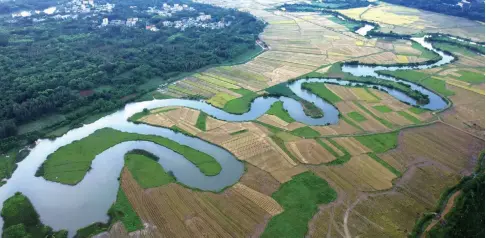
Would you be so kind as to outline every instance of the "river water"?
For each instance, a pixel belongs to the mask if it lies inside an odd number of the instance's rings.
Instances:
[[[67,229],[71,237],[80,228],[95,222],[104,222],[108,220],[107,211],[116,198],[119,183],[117,179],[123,166],[123,155],[133,149],[142,149],[151,152],[160,158],[159,162],[164,169],[172,171],[179,182],[191,187],[211,191],[218,191],[237,182],[244,172],[244,165],[226,150],[197,138],[190,137],[167,129],[131,123],[127,121],[130,116],[146,108],[150,109],[167,106],[183,106],[203,111],[216,118],[228,121],[246,121],[253,120],[264,114],[274,102],[280,100],[293,118],[300,122],[310,125],[337,124],[339,112],[335,107],[313,94],[300,88],[303,82],[322,82],[340,84],[349,84],[350,82],[334,79],[314,79],[302,79],[289,84],[288,87],[298,96],[314,104],[323,110],[324,114],[323,118],[311,118],[305,115],[300,103],[288,97],[259,97],[251,105],[251,111],[241,115],[230,114],[201,101],[176,99],[156,100],[126,104],[125,108],[82,127],[71,130],[61,137],[54,140],[42,139],[22,162],[18,163],[18,167],[6,184],[0,188],[0,208],[4,201],[18,191],[22,192],[31,200],[39,214],[43,223],[52,227],[56,230]],[[166,148],[150,142],[135,141],[121,143],[96,156],[92,163],[92,168],[80,183],[73,186],[47,181],[41,177],[34,177],[37,168],[46,160],[47,156],[61,147],[86,137],[95,131],[108,126],[121,131],[165,137],[213,156],[222,166],[222,172],[215,176],[205,176],[191,163],[182,156]],[[422,38],[414,40],[441,55],[442,60],[429,65],[412,67],[360,66],[343,66],[343,71],[359,76],[373,76],[387,80],[400,81],[391,77],[380,76],[375,71],[382,70],[414,69],[434,67],[451,62],[452,57],[434,49]],[[418,85],[403,80],[403,82],[431,97],[431,103],[422,107],[434,110],[443,109],[448,105],[440,96]],[[398,99],[415,105],[415,101],[401,92],[378,86]],[[0,220],[2,226],[4,220]]]

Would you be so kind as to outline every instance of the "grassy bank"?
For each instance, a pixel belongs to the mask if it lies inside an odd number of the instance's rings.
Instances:
[[[157,187],[176,181],[171,171],[166,172],[158,162],[151,157],[140,153],[130,152],[125,155],[125,165],[128,169],[134,178],[139,184],[142,187],[146,189],[148,188]]]
[[[184,145],[178,143],[166,138],[150,135],[143,135],[139,134],[122,132],[109,128],[105,128],[97,131],[87,137],[60,148],[48,157],[37,171],[36,176],[41,176],[50,181],[59,182],[65,184],[75,185],[81,181],[91,167],[91,163],[95,156],[109,148],[125,141],[149,141],[166,147],[182,155],[200,169],[203,174],[210,176],[217,175],[221,170],[221,166],[215,159],[208,155]]]

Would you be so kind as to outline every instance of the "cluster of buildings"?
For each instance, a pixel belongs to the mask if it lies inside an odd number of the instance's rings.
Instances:
[[[64,12],[69,13],[85,13],[96,12],[94,13],[103,12],[112,12],[112,11],[115,6],[115,4],[105,3],[107,4],[95,4],[94,0],[72,0],[72,1],[65,4],[64,7]]]
[[[103,15],[106,13],[112,12],[115,7],[115,4],[105,3],[107,4],[96,4],[94,0],[72,0],[64,4],[47,8],[43,10],[29,11],[24,11],[12,14],[12,21],[16,21],[15,18],[22,17],[30,17],[36,15],[33,19],[34,22],[40,22],[50,18],[58,20],[69,19],[77,19],[80,14],[82,14],[84,19],[92,16]],[[172,27],[183,31],[188,28],[193,27],[197,27],[213,29],[219,29],[230,25],[231,21],[226,22],[223,20],[217,22],[211,21],[212,19],[211,15],[201,12],[198,16],[186,18],[174,21],[163,21],[161,27]],[[160,8],[150,7],[146,12],[158,15],[164,17],[170,17],[177,12],[186,11],[195,11],[195,9],[185,4],[170,4],[164,3]],[[124,19],[110,19],[104,17],[99,27],[105,27],[110,25],[117,26],[135,27],[140,21],[140,19],[135,17]],[[158,31],[159,29],[154,25],[146,25],[144,29],[151,31]],[[95,23],[99,24],[99,20],[94,20]],[[131,10],[137,6],[130,6]]]
[[[158,9],[154,7],[148,7],[150,8],[146,11],[149,13],[157,14],[161,16],[164,16],[169,17],[173,14],[177,12],[184,11],[192,11],[196,10],[192,7],[190,7],[186,4],[181,4],[183,5],[177,4],[175,4],[171,6],[170,4],[164,3],[160,9]]]
[[[213,29],[218,29],[223,28],[230,25],[232,21],[230,21],[226,23],[223,21],[213,22],[209,22],[211,19],[211,15],[207,15],[203,13],[199,13],[201,14],[196,18],[190,17],[189,18],[175,21],[163,21],[162,24],[165,27],[173,27],[177,29],[179,29],[183,31],[187,28],[192,27],[197,27]]]

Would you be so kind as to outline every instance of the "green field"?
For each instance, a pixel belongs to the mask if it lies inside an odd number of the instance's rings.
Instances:
[[[196,125],[195,126],[199,129],[203,131],[206,131],[206,120],[208,115],[205,113],[201,111],[196,122]]]
[[[398,132],[388,132],[390,133],[376,134],[360,136],[355,137],[359,142],[372,150],[373,152],[378,153],[382,153],[394,148],[398,145]]]
[[[296,129],[290,132],[293,134],[293,135],[305,138],[310,138],[319,137],[320,135],[320,133],[307,126],[303,127],[301,127]]]
[[[347,116],[357,122],[362,122],[367,120],[368,119],[361,114],[357,112],[354,111],[352,112],[347,113]]]
[[[139,185],[145,189],[154,187],[158,187],[166,184],[171,183],[176,181],[174,177],[170,172],[166,172],[160,164],[155,160],[150,158],[145,155],[137,153],[127,153],[125,156],[125,165]]]
[[[378,106],[373,106],[373,108],[381,112],[386,113],[394,111],[387,106],[385,105],[376,105]]]
[[[265,114],[274,115],[278,117],[284,121],[288,123],[294,122],[295,120],[290,116],[288,112],[283,106],[283,102],[281,101],[277,101],[271,105],[271,108]]]
[[[438,93],[444,96],[451,96],[455,94],[454,91],[452,91],[446,88],[446,82],[442,80],[427,78],[421,82],[421,84],[428,88],[433,90]]]
[[[484,74],[468,71],[463,70],[456,72],[462,75],[457,79],[473,84],[480,84],[485,82],[485,76]]]
[[[332,104],[342,101],[342,99],[331,91],[322,83],[302,83],[302,88],[310,91],[325,100],[331,103]]]
[[[250,110],[251,104],[255,98],[257,98],[259,95],[255,93],[250,91],[252,93],[247,93],[247,94],[235,99],[233,99],[229,101],[224,105],[223,110],[233,114],[242,114],[247,112]]]
[[[267,237],[271,238],[278,237],[287,237],[291,238],[298,237],[305,237],[308,230],[308,223],[318,210],[318,205],[330,203],[337,198],[337,194],[329,185],[326,181],[311,172],[305,172],[295,176],[289,181],[281,185],[279,190],[272,194],[272,197],[284,208],[284,212],[272,218],[269,222],[261,237]]]
[[[50,181],[73,185],[79,183],[90,169],[92,160],[99,154],[109,148],[125,141],[149,141],[166,147],[182,155],[187,159],[198,167],[204,175],[213,176],[219,174],[221,167],[219,163],[212,157],[206,154],[196,150],[188,146],[182,145],[166,138],[150,135],[143,135],[139,134],[122,132],[109,128],[105,128],[97,131],[87,137],[60,148],[50,155],[46,161],[39,168],[36,175],[41,176]]]

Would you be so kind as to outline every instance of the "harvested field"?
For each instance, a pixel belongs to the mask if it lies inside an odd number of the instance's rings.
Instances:
[[[332,187],[353,193],[360,191],[372,191],[388,189],[392,187],[392,180],[397,177],[387,169],[366,154],[356,156],[352,156],[351,160],[341,166],[323,166],[313,167],[312,170],[318,175],[322,177],[327,181],[329,181]]]
[[[273,192],[277,191],[280,186],[280,182],[275,179],[271,174],[254,166],[250,164],[245,164],[246,170],[245,174],[241,177],[239,183],[243,184],[248,187],[252,188],[254,190],[267,195],[270,196]]]
[[[342,146],[353,156],[362,154],[367,153],[372,151],[355,139],[351,137],[342,137],[340,138],[334,138],[335,141]]]
[[[173,184],[144,191],[125,169],[121,177],[121,186],[135,210],[144,222],[157,228],[148,232],[147,236],[158,237],[166,236],[173,237],[209,236],[214,237],[218,236],[227,237],[235,236],[239,237],[252,236],[259,226],[266,224],[266,219],[272,216],[263,207],[275,213],[282,208],[270,197],[257,192],[245,186],[246,191],[252,191],[252,195],[243,195],[239,190],[232,187],[221,194],[193,191],[177,184]],[[253,200],[248,199],[247,196],[251,196]]]
[[[417,161],[426,160],[434,161],[442,164],[448,167],[457,173],[467,174],[472,171],[480,149],[484,148],[484,141],[479,139],[459,130],[441,123],[434,123],[433,125],[422,127],[404,130],[400,133],[398,147],[395,149],[385,153],[383,159],[388,163],[403,172],[409,166]]]
[[[287,142],[285,145],[291,152],[301,163],[308,164],[317,164],[326,163],[331,161],[335,159],[333,155],[323,147],[317,143],[314,139],[304,139],[300,140],[291,142]]]

